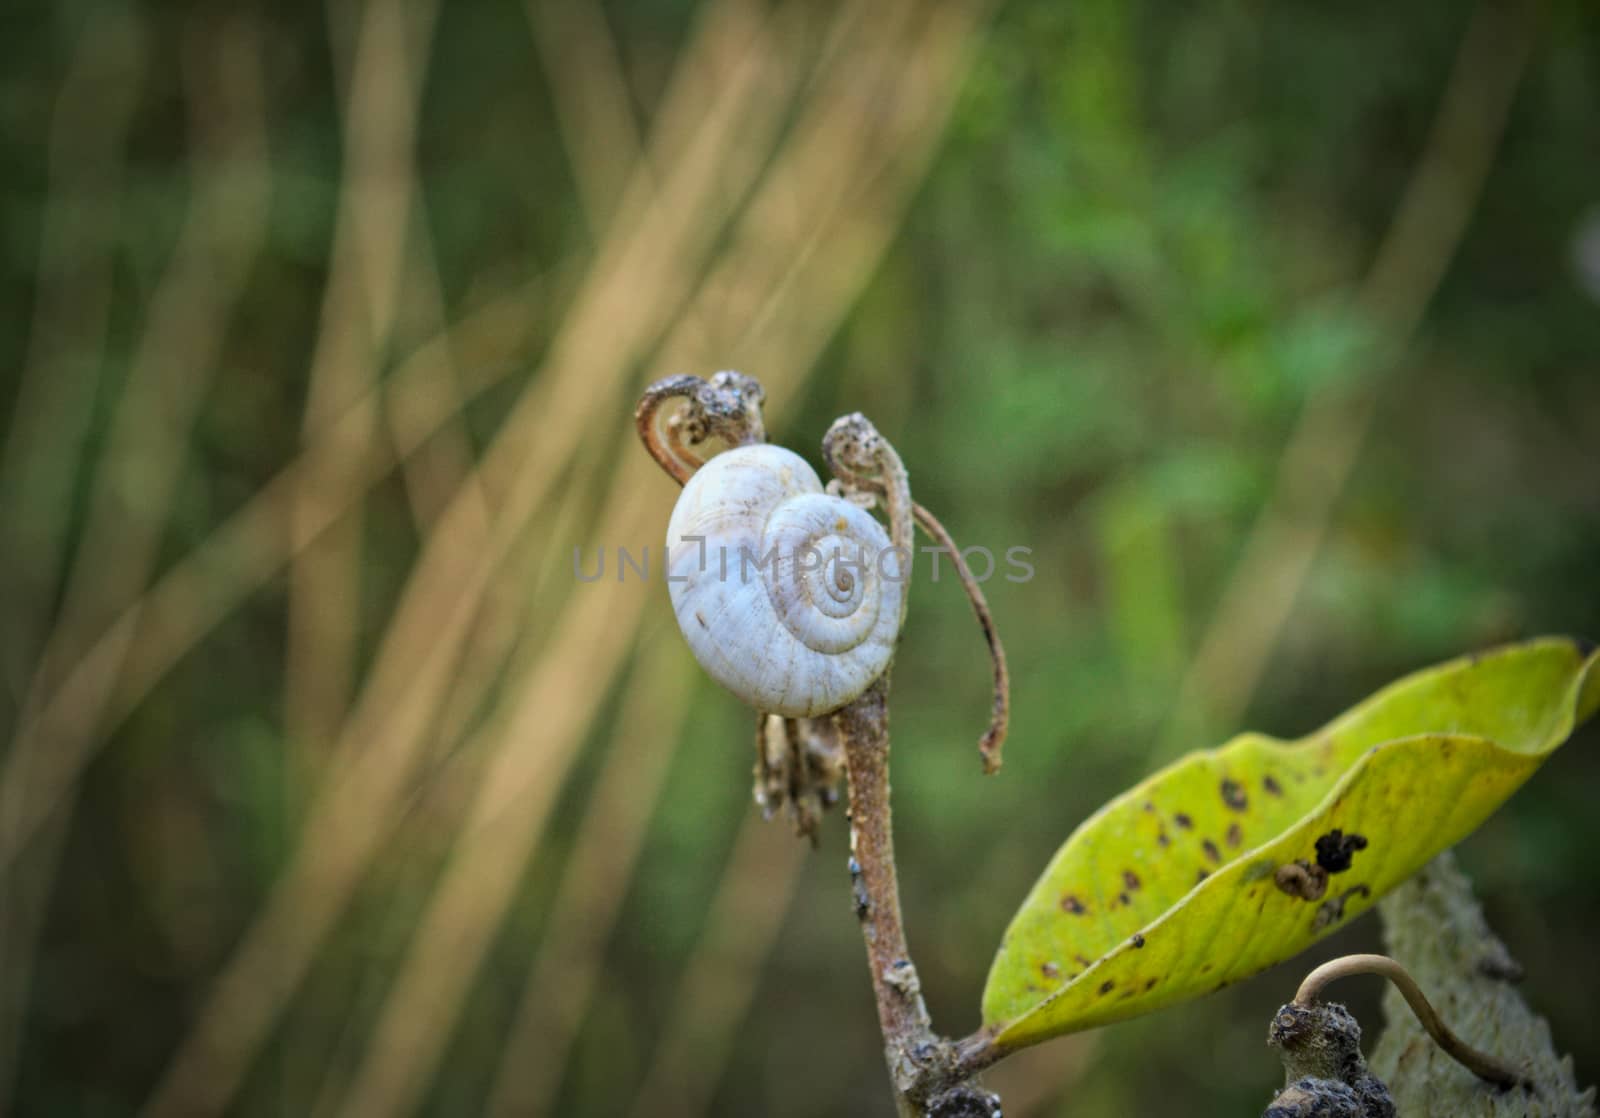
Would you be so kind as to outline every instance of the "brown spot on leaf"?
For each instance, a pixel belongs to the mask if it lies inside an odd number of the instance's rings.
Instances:
[[[1087,906],[1075,894],[1064,894],[1060,901],[1060,906],[1063,911],[1075,915],[1084,915],[1087,911]]]
[[[1197,876],[1197,882],[1203,882],[1209,875],[1209,871],[1203,868],[1199,868]]]
[[[1154,988],[1158,983],[1159,979],[1153,977],[1146,981],[1144,989],[1147,993]]]
[[[1242,845],[1243,839],[1242,828],[1235,822],[1230,825],[1226,834],[1226,841],[1229,846],[1236,848]]]
[[[1313,932],[1320,932],[1342,917],[1344,904],[1342,897],[1328,899],[1318,908],[1313,921]]]
[[[1163,829],[1158,832],[1156,840],[1160,847],[1165,848],[1170,845],[1170,839],[1166,831]]]
[[[1124,908],[1131,904],[1130,898],[1126,892],[1122,892],[1118,894],[1117,900]]]
[[[1362,835],[1354,833],[1347,835],[1337,828],[1317,838],[1315,842],[1317,864],[1332,875],[1350,869],[1354,855],[1367,847],[1369,841]]]
[[[1193,822],[1190,816],[1185,813],[1180,812],[1174,815],[1174,821],[1179,828],[1185,830],[1192,830],[1193,826]]]
[[[1081,954],[1077,954],[1075,957],[1075,961],[1082,967],[1086,969],[1091,965],[1091,961],[1088,958]]]
[[[1309,901],[1317,900],[1326,893],[1328,874],[1320,865],[1312,865],[1304,859],[1282,865],[1276,872],[1274,880],[1279,890],[1288,895]]]
[[[1220,785],[1220,793],[1225,804],[1231,809],[1237,811],[1245,811],[1248,806],[1248,797],[1242,785],[1231,779],[1223,779]]]
[[[1207,857],[1214,862],[1221,862],[1221,853],[1215,842],[1208,838],[1203,841],[1202,847]]]
[[[1141,881],[1135,872],[1130,869],[1123,870],[1123,882],[1129,891],[1137,891],[1141,886]]]
[[[1132,946],[1136,949],[1142,949],[1145,945],[1145,937],[1140,933],[1135,933],[1131,938]]]
[[[1269,774],[1263,777],[1262,784],[1264,791],[1273,796],[1283,796],[1283,790],[1281,786],[1274,777]]]
[[[1114,980],[1107,979],[1099,988],[1098,993],[1102,996],[1110,992],[1114,989]]]
[[[1060,977],[1060,971],[1058,966],[1051,962],[1043,962],[1040,966],[1041,972],[1046,979],[1055,980]]]
[[[1370,896],[1370,888],[1365,885],[1359,885],[1347,890],[1335,897],[1329,898],[1318,908],[1313,925],[1313,932],[1320,932],[1342,918],[1347,900],[1352,896]]]

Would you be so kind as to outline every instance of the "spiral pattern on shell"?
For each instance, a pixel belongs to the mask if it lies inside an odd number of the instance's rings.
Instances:
[[[887,531],[869,513],[848,501],[825,494],[816,473],[801,457],[779,446],[755,445],[732,448],[712,458],[689,479],[671,517],[667,538],[668,587],[678,624],[698,661],[713,678],[756,709],[790,717],[811,717],[835,710],[859,696],[888,667],[903,619],[909,558],[894,552]]]

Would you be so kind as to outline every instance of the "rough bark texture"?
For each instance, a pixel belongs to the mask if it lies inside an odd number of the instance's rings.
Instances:
[[[851,856],[849,864],[855,910],[865,943],[899,1118],[1002,1118],[999,1097],[983,1089],[974,1076],[990,1057],[982,1044],[971,1053],[934,1033],[903,930],[893,846],[889,786],[888,673],[836,715],[846,759],[851,810]]]
[[[839,727],[845,743],[851,811],[851,874],[855,908],[865,941],[890,1072],[902,1116],[913,1113],[908,1094],[919,1079],[917,1054],[933,1048],[936,1040],[903,932],[892,838],[888,764],[889,745],[886,679],[880,679],[862,696],[839,713]]]
[[[1286,1086],[1264,1113],[1262,1118],[1396,1118],[1396,1109],[1384,1084],[1370,1074],[1361,1052],[1361,1026],[1345,1007],[1336,1003],[1309,1005],[1290,1004],[1280,1008],[1269,1028],[1268,1043],[1279,1051],[1285,1069]]]
[[[1387,1083],[1402,1118],[1595,1118],[1595,1089],[1578,1090],[1570,1057],[1558,1056],[1547,1022],[1532,1012],[1514,985],[1522,972],[1506,947],[1490,930],[1467,880],[1447,851],[1380,904],[1388,953],[1405,965],[1442,1016],[1464,1040],[1515,1065],[1537,1085],[1537,1092],[1490,1088],[1442,1052],[1423,1031],[1398,993],[1391,988],[1384,996],[1386,1026],[1370,1060],[1371,1071]]]

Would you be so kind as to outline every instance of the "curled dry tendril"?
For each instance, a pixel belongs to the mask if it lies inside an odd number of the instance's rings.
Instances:
[[[651,384],[645,391],[635,409],[635,426],[648,453],[671,476],[682,486],[704,461],[684,444],[696,445],[716,436],[733,445],[748,445],[766,441],[761,409],[765,393],[756,379],[735,372],[722,371],[708,381],[693,375],[672,376]],[[684,400],[685,406],[662,422],[658,417],[662,406],[674,400]]]
[[[929,510],[911,500],[904,465],[892,447],[861,414],[857,413],[836,420],[823,441],[823,455],[830,469],[846,491],[884,500],[891,523],[895,527],[894,544],[906,556],[915,556],[910,525],[914,520],[950,557],[985,638],[993,666],[994,679],[991,721],[978,746],[986,774],[998,771],[1002,762],[1002,748],[1009,726],[1009,673],[1004,649],[983,591],[949,532]]]

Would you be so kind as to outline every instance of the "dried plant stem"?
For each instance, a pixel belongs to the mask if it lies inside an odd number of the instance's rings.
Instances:
[[[889,769],[888,680],[887,672],[860,697],[837,713],[836,719],[845,754],[850,803],[850,870],[855,911],[862,931],[897,1112],[903,1118],[945,1113],[1000,1114],[1000,1099],[972,1081],[976,1073],[999,1055],[983,1036],[975,1042],[952,1042],[934,1033],[904,931],[893,843]]]
[[[968,1080],[998,1055],[985,1038],[957,1044],[935,1035],[905,937],[893,845],[889,779],[888,672],[884,672],[862,695],[834,714],[850,792],[851,845],[850,870],[855,911],[861,925],[897,1109],[902,1118],[941,1113],[999,1113],[999,1099]],[[949,534],[933,516],[912,501],[906,469],[895,449],[863,415],[856,413],[836,420],[823,440],[823,456],[835,478],[828,489],[884,506],[893,544],[909,574],[915,523],[920,523],[955,559],[996,663],[996,715],[983,744],[986,767],[994,771],[1008,714],[1008,679],[1004,659],[985,600]],[[759,442],[764,436],[759,410],[764,393],[757,381],[724,371],[706,382],[691,376],[674,376],[650,385],[634,411],[640,441],[658,465],[683,485],[702,461],[689,447],[714,436],[732,444]],[[661,424],[660,411],[667,402],[682,399],[687,405]]]
[[[1002,765],[1002,748],[1009,726],[1010,686],[1007,660],[990,610],[980,585],[950,534],[931,512],[919,504],[912,505],[915,520],[950,556],[979,623],[990,653],[994,674],[994,693],[990,725],[980,739],[979,750],[986,774],[996,773]]]
[[[1355,975],[1370,974],[1386,977],[1398,989],[1423,1027],[1444,1052],[1482,1079],[1506,1088],[1527,1084],[1526,1078],[1497,1059],[1472,1047],[1462,1040],[1443,1022],[1418,985],[1400,964],[1387,956],[1372,954],[1356,954],[1332,960],[1314,969],[1303,981],[1295,996],[1294,1003],[1305,1007],[1316,1004],[1324,988],[1334,980]]]
[[[901,1116],[918,1114],[910,1096],[919,1081],[919,1060],[937,1044],[904,933],[893,844],[889,778],[888,683],[886,675],[837,715],[845,750],[850,800],[850,866],[855,909],[865,942],[889,1070]]]

